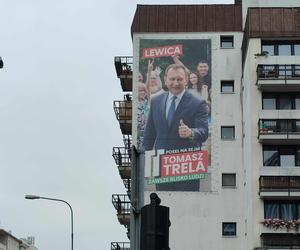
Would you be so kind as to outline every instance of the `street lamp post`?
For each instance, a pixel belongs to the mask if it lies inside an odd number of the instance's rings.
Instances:
[[[70,204],[64,200],[60,199],[51,198],[47,197],[43,197],[35,195],[25,195],[25,199],[35,200],[36,199],[42,199],[55,201],[62,202],[66,204],[67,204],[70,209],[71,213],[71,250],[73,250],[73,235],[74,237],[73,230],[73,210]]]

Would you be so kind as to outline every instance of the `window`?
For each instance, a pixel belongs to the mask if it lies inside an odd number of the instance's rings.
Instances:
[[[295,44],[294,47],[294,55],[299,56],[300,54],[300,44]]]
[[[221,139],[227,140],[231,140],[235,139],[235,130],[234,126],[222,126],[221,129]]]
[[[222,225],[222,235],[225,236],[236,236],[236,222],[223,222]]]
[[[220,40],[221,46],[221,48],[233,48],[234,44],[234,37],[232,36],[221,36]]]
[[[267,219],[273,219],[292,220],[296,220],[300,218],[300,202],[298,201],[265,201],[264,204],[264,218]]]
[[[283,56],[300,55],[300,41],[285,41],[279,40],[281,41],[262,41],[261,51],[264,52],[268,52],[268,55],[273,56]]]
[[[275,110],[276,108],[276,98],[275,96],[265,95],[267,96],[263,96],[262,105],[263,103],[263,109],[268,110]]]
[[[279,109],[282,110],[288,110],[292,109],[292,98],[289,97],[291,96],[283,95],[279,95],[279,99],[278,97],[279,103]]]
[[[266,110],[300,110],[300,93],[288,93],[284,94],[276,93],[264,93],[262,96],[262,108]]]
[[[234,81],[228,81],[222,80],[221,83],[221,93],[234,93]]]
[[[269,147],[265,147],[263,150],[263,165],[266,166],[278,166],[280,165],[279,160],[279,153],[277,148]]]
[[[234,174],[225,173],[227,174],[223,173],[225,174],[222,174],[222,186],[225,187],[236,187],[236,174],[232,173]]]
[[[278,55],[283,56],[290,56],[291,54],[291,45],[289,44],[279,44],[278,47]]]
[[[291,167],[296,167],[300,166],[300,147],[294,146],[264,146],[263,149],[263,165],[266,166],[272,166]]]
[[[262,52],[266,52],[269,54],[267,55],[273,56],[274,54],[274,45],[262,45]]]

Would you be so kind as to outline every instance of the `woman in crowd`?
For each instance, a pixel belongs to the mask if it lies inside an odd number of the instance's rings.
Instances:
[[[138,102],[137,109],[138,129],[138,137],[137,135],[138,140],[137,142],[139,150],[143,150],[142,145],[144,136],[144,132],[146,125],[149,111],[150,107],[150,94],[148,89],[145,83],[143,83],[143,77],[141,73],[139,73],[138,78]]]
[[[189,75],[189,79],[188,88],[197,93],[199,93],[206,102],[209,102],[209,94],[208,87],[207,85],[202,83],[196,73],[192,72]]]
[[[149,91],[150,97],[154,95],[154,94],[158,94],[163,92],[161,79],[160,76],[161,72],[161,68],[158,66],[157,65],[154,70],[154,66],[154,60],[150,60],[148,61],[147,78],[146,85]]]

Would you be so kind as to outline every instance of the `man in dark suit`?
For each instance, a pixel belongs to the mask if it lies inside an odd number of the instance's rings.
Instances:
[[[166,150],[201,147],[202,143],[208,138],[208,124],[207,103],[199,97],[187,91],[186,88],[188,81],[188,74],[184,66],[176,64],[172,64],[166,69],[164,79],[168,91],[165,92],[152,98],[151,103],[150,111],[145,131],[144,142],[145,150],[160,149],[168,149]],[[157,186],[158,190],[195,191],[199,190],[199,180],[195,180],[191,181],[174,183],[160,184]]]

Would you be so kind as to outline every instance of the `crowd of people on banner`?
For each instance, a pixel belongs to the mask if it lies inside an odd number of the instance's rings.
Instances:
[[[138,148],[143,151],[144,150],[143,145],[144,135],[148,117],[149,115],[151,99],[165,92],[161,79],[162,69],[157,65],[155,65],[154,59],[149,59],[148,63],[147,72],[145,78],[139,71],[138,80],[138,110],[137,114],[138,118],[138,131],[137,140]],[[187,87],[186,85],[186,90],[194,95],[199,95],[206,103],[207,114],[210,114],[211,110],[211,87],[210,66],[208,61],[204,60],[200,60],[196,66],[196,71],[194,72],[190,71],[183,63],[178,56],[173,56],[172,58],[175,64],[182,66],[188,74],[189,77]],[[208,115],[208,119],[210,119],[210,115]]]

